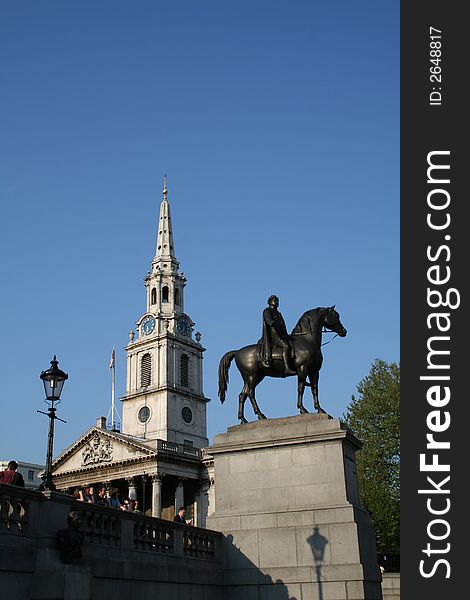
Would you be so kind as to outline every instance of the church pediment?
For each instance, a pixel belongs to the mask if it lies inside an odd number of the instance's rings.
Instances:
[[[147,445],[128,436],[94,427],[66,450],[54,461],[52,468],[54,475],[96,467],[104,467],[155,455],[155,450]]]

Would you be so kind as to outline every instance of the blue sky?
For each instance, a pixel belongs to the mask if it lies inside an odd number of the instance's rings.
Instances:
[[[231,367],[227,402],[222,406],[217,399],[217,365],[224,352],[255,342],[261,334],[261,313],[270,294],[276,293],[289,330],[309,308],[335,304],[349,335],[325,346],[319,389],[321,405],[333,416],[340,417],[375,358],[399,362],[399,1],[197,1],[3,1],[0,5],[0,133],[1,296],[2,429],[0,458],[45,462],[48,418],[36,412],[47,408],[39,375],[56,353],[61,367],[69,373],[57,414],[68,423],[56,423],[55,456],[111,409],[110,352],[115,345],[117,396],[125,392],[125,345],[136,320],[145,312],[144,278],[154,254],[163,177],[167,173],[176,254],[187,280],[184,306],[203,336],[205,393],[208,398],[209,439],[237,422],[237,398],[242,384],[235,366]],[[296,380],[292,379],[263,381],[256,390],[260,409],[269,417],[296,415]],[[310,392],[306,390],[306,407],[312,408]],[[246,418],[255,418],[247,404]]]

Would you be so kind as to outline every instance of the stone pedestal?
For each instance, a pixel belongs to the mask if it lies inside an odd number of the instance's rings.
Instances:
[[[360,508],[355,468],[355,453],[362,445],[340,422],[325,415],[310,414],[280,419],[274,419],[230,427],[225,434],[217,435],[208,451],[214,460],[215,510],[207,519],[207,527],[225,533],[227,541],[225,572],[225,596],[227,600],[243,599],[338,600],[382,600],[381,587],[375,551],[375,538],[368,513]]]

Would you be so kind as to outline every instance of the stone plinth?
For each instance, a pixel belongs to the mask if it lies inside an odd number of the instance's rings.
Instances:
[[[355,453],[362,445],[340,422],[325,415],[310,414],[280,419],[274,419],[230,427],[225,434],[217,435],[208,451],[214,457],[215,511],[208,517],[207,526],[224,533],[228,539],[225,561],[225,599],[244,598],[310,600],[381,600],[380,576],[375,555],[375,538],[368,514],[359,504],[355,465]]]

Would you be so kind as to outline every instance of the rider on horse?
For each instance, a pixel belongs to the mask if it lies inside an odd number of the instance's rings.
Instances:
[[[258,343],[260,346],[260,357],[263,365],[267,367],[272,366],[273,359],[272,356],[274,348],[280,348],[282,351],[282,356],[285,366],[286,376],[296,374],[296,371],[292,364],[293,347],[291,339],[288,334],[284,319],[278,308],[279,304],[279,298],[275,295],[271,295],[268,299],[268,307],[263,310],[262,321],[263,321],[262,336]]]
[[[319,413],[325,412],[320,405],[318,397],[318,379],[323,360],[321,349],[323,329],[334,332],[341,337],[345,337],[347,333],[334,306],[326,307],[318,307],[304,312],[292,332],[295,337],[289,339],[283,318],[277,309],[279,301],[275,295],[268,299],[269,305],[263,312],[263,336],[259,343],[226,352],[219,362],[218,375],[219,388],[218,393],[221,402],[225,402],[229,375],[230,364],[234,360],[243,380],[243,386],[239,396],[238,418],[242,424],[248,422],[244,416],[244,402],[249,398],[254,412],[260,420],[266,418],[256,402],[255,388],[266,377],[285,377],[296,374],[298,379],[297,394],[297,407],[302,415],[308,412],[303,403],[303,391],[308,384],[311,388],[315,410]],[[289,366],[290,341],[295,349],[295,361],[296,369],[293,373]],[[263,361],[269,361],[267,367]]]

